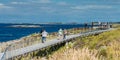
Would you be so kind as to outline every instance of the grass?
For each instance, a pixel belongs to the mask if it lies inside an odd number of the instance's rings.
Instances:
[[[74,39],[74,42],[71,42],[67,43],[67,44],[56,51],[53,52],[53,53],[46,56],[41,57],[40,55],[39,56],[35,54],[40,54],[42,54],[38,51],[32,52],[25,56],[21,57],[20,56],[20,60],[120,60],[120,46],[119,48],[120,44],[120,28],[116,29],[118,30],[114,30],[102,33],[97,35],[93,35],[85,37],[79,37]],[[81,32],[81,30],[72,31],[75,29],[72,29],[68,31],[70,31],[70,34],[75,34],[79,32]],[[48,52],[46,53],[50,53],[53,51],[49,51],[48,48],[46,51],[45,49],[45,52],[42,53]],[[53,33],[53,37],[52,36],[52,34],[51,37],[52,37],[51,39],[53,38],[54,38],[54,34]],[[35,36],[36,34],[35,35],[33,34],[32,36]],[[18,60],[17,57],[16,60]]]
[[[115,28],[119,28],[120,26],[120,24],[113,24],[114,29]]]
[[[87,40],[83,42],[85,43],[83,44],[85,44],[83,48],[81,49],[84,49],[84,47],[87,47],[91,50],[97,50],[98,51],[97,54],[99,56],[99,60],[100,60],[104,59],[105,60],[119,60],[120,58],[119,59],[120,53],[120,47],[119,49],[120,43],[119,45],[120,42],[119,37],[120,39],[120,34],[119,30],[115,31],[117,30],[109,32],[106,32],[97,36],[88,37],[83,40]],[[102,57],[102,59],[101,59],[101,55]],[[91,41],[88,41],[89,40]]]
[[[51,55],[47,58],[38,58],[34,57],[31,59],[36,60],[120,60],[120,46],[119,48],[120,44],[120,27],[119,29],[107,32],[105,32],[101,34],[97,35],[93,35],[86,37],[81,37],[74,39],[77,40],[72,43],[66,44],[67,45],[63,47]]]

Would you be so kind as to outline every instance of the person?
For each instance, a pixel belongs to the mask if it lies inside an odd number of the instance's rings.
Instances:
[[[91,30],[93,30],[94,25],[94,21],[93,23],[92,21]]]
[[[102,24],[99,20],[98,25],[99,29],[101,29]]]
[[[46,38],[48,34],[45,30],[43,30],[42,35],[42,42],[43,44],[46,40]]]
[[[66,39],[67,31],[68,30],[64,29],[63,34],[63,39]]]
[[[44,30],[45,29],[41,29],[40,34],[41,38],[42,37],[42,33]]]
[[[87,29],[88,25],[86,22],[84,25],[85,27],[85,31]]]
[[[63,30],[60,28],[58,32],[58,40],[62,38],[63,34]]]

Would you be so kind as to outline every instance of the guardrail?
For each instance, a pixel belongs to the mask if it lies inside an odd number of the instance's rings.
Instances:
[[[96,30],[92,31],[92,30],[84,32],[79,33],[74,35],[70,35],[66,37],[68,38],[61,40],[53,39],[49,41],[44,43],[40,43],[40,39],[38,42],[38,40],[33,42],[32,40],[26,41],[23,42],[25,43],[17,43],[9,45],[6,49],[4,53],[0,53],[1,59],[0,60],[5,60],[9,59],[12,60],[12,58],[26,53],[34,51],[38,49],[44,48],[58,43],[66,42],[73,38],[75,38],[81,36],[87,36],[93,34],[97,34],[107,31],[111,30],[112,29],[108,29],[106,30]],[[36,44],[33,43],[36,42]],[[27,44],[29,45],[26,45]]]

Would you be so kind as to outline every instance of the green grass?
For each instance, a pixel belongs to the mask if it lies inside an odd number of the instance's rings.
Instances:
[[[58,50],[52,51],[51,50],[49,51],[49,49],[45,50],[44,51],[49,52],[47,56],[42,57],[42,56],[39,55],[39,56],[35,54],[41,54],[40,52],[38,53],[38,51],[34,52],[34,54],[32,54],[32,53],[25,57],[22,57],[21,60],[27,60],[31,59],[36,60],[120,60],[120,46],[119,48],[120,44],[120,29],[116,29],[118,30],[114,30],[102,33],[97,35],[93,35],[85,37],[79,37],[74,39],[73,41],[68,43],[64,46],[59,48]],[[52,54],[49,54],[50,53],[52,52]],[[46,52],[42,52],[44,53]],[[31,57],[33,58],[30,58]]]
[[[120,60],[120,46],[119,48],[120,44],[120,28],[116,29],[118,30],[114,30],[102,33],[97,35],[93,35],[85,37],[80,37],[76,38],[71,42],[68,43],[64,46],[65,45],[61,46],[60,44],[59,48],[53,48],[53,47],[42,50],[43,51],[39,50],[35,51],[30,53],[25,56],[24,55],[21,57],[17,59],[16,57],[17,60],[19,59],[22,60],[31,60],[29,59],[38,60]],[[71,29],[69,30],[70,34],[75,34],[81,32],[81,30],[77,30]],[[55,38],[56,33],[57,34],[56,32],[54,36],[54,34],[51,34],[50,38],[53,39],[51,38]],[[36,36],[36,34],[31,35],[34,36]]]
[[[120,60],[120,46],[119,48],[120,44],[120,29],[116,29],[118,30],[108,31],[110,32],[105,32],[101,34],[97,35],[93,35],[85,37],[80,37],[73,39],[75,40],[66,44],[66,45],[55,51],[54,50],[53,53],[43,57],[34,55],[35,56],[30,59],[37,60]],[[47,50],[49,51],[46,52],[53,52],[51,51]],[[26,60],[27,60],[25,56],[24,58]]]

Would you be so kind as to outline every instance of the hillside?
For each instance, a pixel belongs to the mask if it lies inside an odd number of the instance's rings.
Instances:
[[[119,29],[107,32],[101,33],[103,34],[89,36],[87,37],[82,37],[76,38],[74,42],[70,42],[61,48],[57,51],[56,51],[52,54],[48,56],[46,57],[48,58],[41,58],[38,56],[33,57],[32,59],[35,60],[120,60],[120,46],[119,48],[120,44],[120,27]]]
[[[120,44],[120,28],[117,27],[120,27],[120,26],[116,25],[112,26],[117,28],[117,29],[110,31],[95,35],[91,35],[86,37],[82,36],[77,38],[75,38],[71,41],[65,44],[66,43],[56,45],[51,47],[49,47],[42,49],[31,52],[22,56],[15,57],[15,60],[120,60],[120,46],[119,48]],[[68,31],[74,34],[77,34],[75,33],[80,32],[79,29],[77,30],[74,29],[73,30],[71,30]],[[32,34],[34,35],[30,35],[33,36],[37,34]]]

